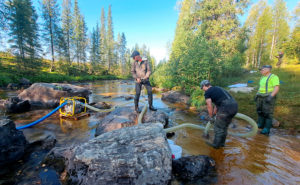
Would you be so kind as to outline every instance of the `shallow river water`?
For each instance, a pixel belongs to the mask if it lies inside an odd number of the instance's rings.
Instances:
[[[226,142],[226,147],[218,150],[208,147],[202,137],[203,131],[190,129],[176,131],[175,137],[171,138],[175,143],[183,148],[183,156],[188,155],[207,155],[213,158],[216,162],[216,166],[218,175],[217,180],[214,184],[250,184],[300,184],[300,136],[291,136],[282,132],[275,132],[269,137],[259,134],[250,138],[244,138],[228,136]],[[57,142],[57,146],[66,146],[84,142],[94,137],[97,120],[92,116],[81,119],[77,121],[66,120],[59,118],[58,112],[45,121],[31,128],[23,130],[27,140],[31,141],[43,135],[50,134],[55,135]],[[104,101],[116,105],[127,102],[123,96],[134,95],[134,84],[130,81],[104,81],[82,84],[77,84],[91,89],[93,93],[89,100],[95,102]],[[160,94],[154,94],[154,106],[168,113],[175,124],[179,124],[187,122],[191,123],[200,124],[201,120],[197,114],[186,110],[183,106],[170,104],[161,100]],[[37,110],[22,114],[18,114],[10,115],[17,125],[21,125],[25,123],[29,123],[47,114],[50,110]],[[0,96],[5,97],[14,96],[16,92],[1,91]],[[26,173],[30,177],[30,169],[34,168],[29,166]],[[38,159],[32,165],[40,165]],[[146,96],[141,97],[146,99]]]

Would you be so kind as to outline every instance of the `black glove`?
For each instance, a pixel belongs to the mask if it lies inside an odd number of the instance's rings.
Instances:
[[[208,121],[212,122],[210,123],[213,124],[214,124],[216,120],[216,117],[214,115],[213,117],[209,117]]]
[[[272,101],[273,97],[273,96],[270,95],[265,99],[266,103],[270,103]]]

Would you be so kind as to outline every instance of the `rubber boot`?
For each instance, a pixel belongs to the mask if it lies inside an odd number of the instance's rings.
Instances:
[[[153,107],[153,98],[151,95],[149,98],[148,96],[149,109],[152,111],[157,111],[157,109]]]
[[[258,128],[262,129],[263,127],[264,129],[265,122],[265,118],[261,116],[258,116],[258,119],[257,124]]]
[[[135,107],[135,111],[136,113],[140,113],[141,112],[138,107],[138,100],[134,99]]]
[[[265,125],[263,129],[260,133],[268,136],[270,132],[270,130],[272,126],[272,119],[266,119],[265,121]]]
[[[213,143],[207,142],[205,143],[212,147],[216,149],[218,149],[225,146],[224,144],[225,142],[226,136],[224,140],[224,137],[220,136],[215,136],[214,141]]]

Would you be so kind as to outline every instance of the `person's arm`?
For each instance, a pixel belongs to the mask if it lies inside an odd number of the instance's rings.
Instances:
[[[216,115],[217,111],[217,106],[214,106],[213,115]]]
[[[146,62],[147,72],[145,76],[145,79],[148,79],[150,77],[151,73],[151,69],[149,63],[149,61]]]
[[[211,119],[213,116],[213,110],[212,101],[209,97],[207,100],[206,98],[206,104],[209,116]]]
[[[131,68],[131,72],[134,79],[138,79],[137,78],[135,67],[135,62],[133,62]]]
[[[279,85],[275,86],[273,92],[271,94],[272,97],[276,96],[276,95],[279,91],[279,86],[277,86]]]

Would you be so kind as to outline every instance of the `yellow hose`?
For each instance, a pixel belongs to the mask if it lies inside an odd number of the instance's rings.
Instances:
[[[244,133],[240,133],[228,132],[229,135],[241,137],[250,137],[254,136],[257,132],[258,128],[256,122],[251,118],[243,114],[239,113],[237,113],[235,117],[236,118],[242,119],[246,121],[252,126],[252,130],[250,132]],[[205,133],[208,133],[209,129],[210,131],[211,123],[209,122],[206,127],[203,126],[190,123],[184,123],[177,126],[172,127],[170,128],[164,129],[167,133],[176,131],[177,130],[184,128],[190,128],[204,130]]]

